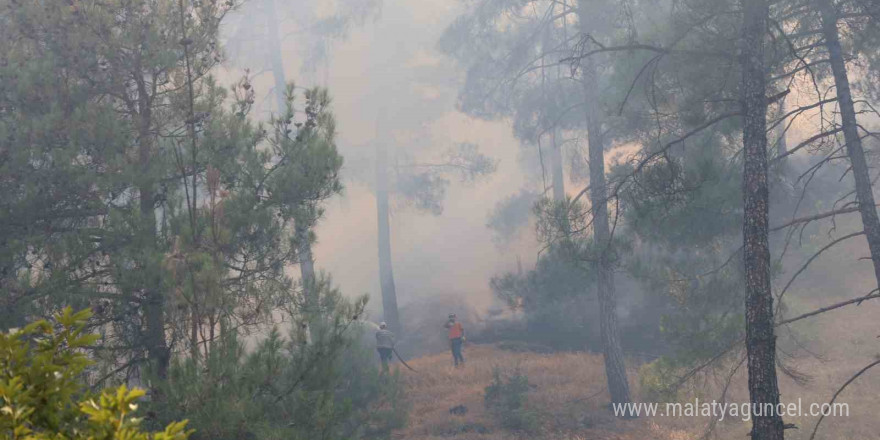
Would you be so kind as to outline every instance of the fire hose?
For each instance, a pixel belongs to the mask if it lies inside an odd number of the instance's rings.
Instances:
[[[414,372],[418,372],[410,366],[404,361],[395,348],[392,347],[392,350],[398,359],[405,367]]]

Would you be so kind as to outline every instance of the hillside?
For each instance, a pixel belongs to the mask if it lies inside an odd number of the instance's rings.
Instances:
[[[608,440],[630,440],[657,439],[682,440],[692,438],[687,433],[662,427],[648,419],[616,420],[608,409],[601,406],[609,400],[605,388],[601,355],[582,353],[566,353],[544,354],[503,350],[495,346],[471,345],[466,348],[465,355],[467,362],[463,369],[452,368],[450,355],[445,353],[426,356],[408,362],[417,372],[411,372],[400,366],[410,407],[409,423],[406,428],[395,432],[394,438],[413,440],[455,439],[460,440],[489,440],[537,438],[552,440],[574,440],[585,439]],[[538,431],[533,433],[515,433],[500,427],[498,422],[485,409],[483,399],[485,387],[491,383],[495,366],[508,373],[516,369],[527,376],[531,387],[527,399],[529,410],[534,411],[539,421]],[[460,405],[467,407],[466,414],[452,414],[449,410]]]

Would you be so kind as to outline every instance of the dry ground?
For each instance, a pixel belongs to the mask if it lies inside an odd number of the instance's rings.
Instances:
[[[419,373],[402,369],[410,411],[408,427],[395,433],[394,438],[413,440],[436,440],[453,438],[457,440],[490,440],[535,438],[567,440],[590,439],[602,440],[690,439],[686,433],[662,427],[648,419],[628,420],[616,420],[601,404],[608,402],[601,355],[582,353],[541,354],[505,351],[495,347],[470,345],[465,348],[466,366],[455,370],[451,364],[451,356],[447,353],[426,356],[409,362]],[[508,373],[518,367],[534,386],[528,397],[530,406],[538,411],[542,427],[539,434],[513,433],[505,430],[486,412],[483,402],[484,388],[492,382],[493,369],[497,366]],[[463,415],[452,415],[449,410],[459,405],[467,406],[467,413]]]
[[[532,438],[554,440],[618,439],[625,440],[695,440],[701,438],[710,418],[643,418],[624,421],[614,419],[602,405],[608,402],[601,355],[582,353],[541,354],[505,351],[496,347],[470,345],[465,348],[466,367],[457,371],[451,367],[451,355],[444,353],[414,359],[411,363],[420,373],[402,371],[411,408],[408,427],[395,433],[395,438],[413,440],[456,439],[491,440]],[[798,383],[780,372],[780,390],[783,403],[801,400],[806,404],[827,402],[837,389],[856,372],[880,356],[880,299],[842,309],[777,329],[779,353],[785,365],[805,374],[806,382]],[[868,260],[853,260],[868,253],[862,242],[827,251],[812,269],[812,275],[797,281],[786,295],[786,318],[847,299],[865,295],[875,287]],[[531,435],[504,431],[486,412],[483,405],[484,388],[492,382],[492,371],[495,365],[509,372],[518,366],[535,386],[528,396],[531,405],[541,411],[542,432]],[[879,365],[851,384],[837,399],[849,405],[849,417],[826,418],[815,438],[827,440],[880,439],[880,369]],[[683,401],[718,399],[721,394],[721,385],[727,375],[720,370],[716,378],[693,384]],[[713,438],[723,440],[747,440],[751,423],[729,418],[718,425]],[[786,431],[786,440],[808,440],[818,417],[805,416],[785,418],[785,423],[794,423],[799,429]],[[734,377],[727,395],[727,402],[748,402],[746,368],[742,366]],[[637,367],[630,361],[630,380],[635,399],[639,400]],[[449,414],[449,408],[464,404],[469,412],[460,416]],[[779,290],[792,274],[790,269],[777,280]]]
[[[545,354],[509,351],[487,345],[467,345],[465,352],[467,363],[463,369],[453,369],[449,353],[430,355],[408,362],[419,372],[415,373],[401,368],[410,410],[408,426],[394,433],[394,439],[421,440],[455,439],[460,440],[543,439],[550,440],[696,440],[701,438],[710,419],[702,417],[682,418],[654,417],[618,421],[604,405],[608,402],[601,355],[585,353],[563,353]],[[496,366],[509,373],[517,368],[526,375],[533,386],[528,395],[529,406],[538,412],[541,429],[533,434],[505,431],[485,410],[483,400],[485,387],[491,383],[493,370]],[[850,404],[850,417],[825,420],[816,439],[880,439],[880,380],[877,375],[864,377],[841,395],[840,400]],[[801,397],[804,402],[825,402],[841,383],[863,365],[862,361],[872,358],[873,350],[866,350],[858,361],[843,363],[802,359],[796,364],[812,374],[810,383],[798,384],[782,375],[779,380],[785,402]],[[736,440],[746,439],[751,423],[729,418],[718,425],[713,438]],[[786,431],[786,439],[808,439],[817,417],[786,418],[786,423],[795,423],[799,429]],[[694,397],[711,400],[720,396],[720,382],[709,381],[702,383],[681,401],[692,401]],[[742,367],[734,379],[727,397],[730,402],[747,401],[745,374]],[[639,400],[637,372],[632,371],[630,380],[635,398]],[[454,415],[448,410],[459,405],[467,407],[466,415]],[[835,332],[854,330],[835,325]],[[852,347],[846,347],[845,351],[852,357]]]

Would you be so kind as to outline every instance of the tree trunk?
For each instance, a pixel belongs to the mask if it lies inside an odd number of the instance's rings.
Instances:
[[[743,237],[744,242],[746,339],[750,400],[753,405],[753,426],[751,435],[753,440],[780,440],[784,438],[782,418],[774,412],[779,402],[779,396],[776,371],[773,303],[770,274],[770,255],[768,242],[769,204],[766,120],[767,114],[766,81],[764,63],[764,36],[766,32],[769,7],[767,0],[743,0],[744,15],[741,63],[742,73],[741,96],[743,109],[744,170],[742,183],[744,202]],[[766,405],[773,405],[773,411],[768,411]]]
[[[392,265],[390,234],[389,209],[388,168],[388,149],[384,139],[377,139],[376,162],[376,191],[378,234],[378,249],[380,284],[382,296],[383,318],[391,331],[400,335],[401,331]]]
[[[604,142],[601,129],[601,113],[598,103],[598,93],[596,85],[596,72],[591,60],[587,59],[583,66],[583,82],[587,111],[587,119],[590,184],[590,199],[592,208],[594,245],[599,252],[594,263],[598,277],[597,288],[600,311],[600,330],[603,347],[606,376],[609,392],[613,403],[629,403],[631,398],[622,350],[620,343],[616,307],[616,295],[614,281],[614,269],[611,255],[611,234],[609,228],[604,160]]]
[[[557,139],[558,130],[554,128],[551,132],[551,146],[552,186],[554,202],[559,206],[565,205],[566,208],[560,212],[564,213],[563,217],[559,219],[561,223],[560,226],[565,241],[569,240],[571,235],[571,228],[568,207],[567,209],[567,200],[565,190],[563,160],[562,149]]]
[[[156,247],[155,186],[151,168],[152,150],[152,126],[151,111],[144,95],[139,108],[138,157],[140,168],[144,174],[139,187],[139,210],[141,217],[141,234],[145,234],[143,242],[149,247],[144,250],[145,258],[141,269],[149,276],[143,287],[144,297],[144,304],[143,308],[145,329],[144,341],[150,366],[161,380],[166,378],[170,359],[170,352],[165,337],[164,317],[165,299],[161,286],[160,268],[153,262],[153,256],[160,251]]]
[[[851,162],[858,205],[873,264],[876,280],[880,288],[880,220],[877,213],[869,172],[861,139],[858,130],[857,119],[845,62],[839,38],[837,23],[838,12],[830,0],[819,0],[819,7],[822,20],[823,31],[835,82],[847,153]]]
[[[298,253],[304,296],[305,296],[307,312],[317,317],[320,313],[319,306],[319,301],[316,283],[314,263],[312,255],[311,244],[309,230],[303,221],[296,221],[295,228],[296,239],[299,246]]]
[[[297,252],[306,304],[305,305],[306,313],[315,316],[319,313],[315,272],[313,256],[309,234],[308,222],[304,219],[299,219],[295,221],[294,230],[295,238],[298,245]],[[287,101],[285,96],[287,87],[280,41],[275,0],[265,0],[265,9],[267,24],[268,43],[271,56],[271,68],[274,80],[278,115],[283,115],[286,111]]]
[[[287,85],[283,63],[279,33],[277,18],[278,17],[275,5],[275,0],[265,0],[264,11],[266,16],[267,26],[267,43],[271,58],[270,62],[271,69],[273,76],[278,115],[283,115],[286,110],[286,99],[285,95]]]
[[[559,202],[564,202],[566,197],[565,193],[564,174],[563,159],[561,145],[558,144],[557,137],[557,129],[553,128],[550,132],[551,140],[551,156],[553,193],[554,201]]]
[[[787,154],[788,150],[787,145],[787,134],[786,130],[787,126],[786,122],[784,120],[778,124],[776,136],[777,140],[777,157],[781,157]],[[779,117],[783,117],[786,113],[787,106],[786,105],[786,97],[784,97],[779,101],[778,110]],[[784,165],[785,159],[784,158],[783,163]]]

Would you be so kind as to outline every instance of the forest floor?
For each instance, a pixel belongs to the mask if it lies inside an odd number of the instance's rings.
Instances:
[[[504,350],[495,345],[468,345],[465,349],[466,365],[462,368],[453,368],[450,353],[429,355],[407,362],[418,372],[412,372],[400,367],[406,389],[405,393],[409,406],[408,427],[394,432],[394,439],[423,440],[455,439],[460,440],[540,439],[555,440],[637,440],[654,439],[685,440],[698,437],[684,430],[661,426],[652,419],[617,420],[607,405],[609,398],[606,390],[602,356],[586,353],[556,353],[548,354]],[[487,411],[484,404],[485,388],[493,382],[493,370],[497,367],[507,375],[517,370],[527,376],[530,387],[526,400],[526,407],[536,418],[536,428],[530,432],[514,431],[503,428],[499,420]],[[467,412],[455,414],[449,410],[463,405]]]
[[[431,354],[408,361],[419,373],[400,368],[409,407],[408,426],[394,433],[394,439],[421,440],[453,439],[458,440],[541,439],[554,440],[696,440],[701,438],[713,420],[705,417],[644,417],[633,420],[617,420],[605,405],[609,402],[601,353],[540,353],[502,349],[502,345],[466,345],[464,353],[468,363],[461,369],[453,369],[450,352]],[[857,372],[880,357],[880,330],[876,324],[880,311],[880,299],[857,306],[847,307],[778,329],[779,362],[787,368],[778,370],[782,402],[825,403]],[[873,278],[860,275],[871,267],[868,262],[856,264],[820,266],[817,274],[800,280],[786,299],[784,317],[794,316],[870,292],[875,284]],[[848,416],[825,418],[815,438],[827,440],[880,439],[880,369],[879,365],[850,384],[835,401],[848,404]],[[495,366],[509,375],[518,367],[532,386],[527,394],[527,407],[537,415],[538,429],[532,433],[516,432],[504,428],[486,409],[483,401],[486,387],[491,385]],[[681,397],[683,402],[720,399],[729,370],[737,359],[732,359],[724,368],[691,384]],[[716,425],[713,438],[719,440],[747,440],[751,422],[729,417]],[[804,415],[785,418],[784,422],[796,425],[798,429],[786,430],[786,440],[809,440],[819,417]],[[746,367],[742,366],[735,374],[726,393],[726,402],[748,402]],[[423,330],[421,346],[441,352],[445,346],[444,335],[436,324]],[[846,261],[854,255],[864,255],[865,250],[852,244],[830,250],[821,257],[829,261]],[[637,360],[628,359],[630,383],[635,401],[644,401],[639,389]],[[459,415],[450,413],[450,409],[460,405],[466,406],[467,413]],[[464,305],[443,304],[445,310],[463,309]],[[409,313],[424,322],[425,315]]]
[[[413,440],[491,440],[514,439],[575,440],[694,440],[703,438],[712,422],[710,417],[643,417],[627,420],[616,419],[608,405],[602,354],[574,352],[540,353],[511,349],[503,344],[467,344],[464,353],[467,362],[463,368],[455,369],[449,352],[428,355],[407,361],[417,372],[408,371],[397,363],[405,389],[404,394],[409,407],[408,426],[394,432],[391,438]],[[799,330],[801,341],[819,349],[821,356],[785,358],[785,362],[809,373],[803,384],[780,372],[780,388],[783,401],[824,402],[855,372],[878,356],[874,348],[878,335],[858,330],[866,327],[864,315],[876,315],[879,303],[841,311],[830,324]],[[876,412],[880,405],[880,382],[875,375],[868,375],[846,390],[837,401],[848,403],[848,415],[825,419],[817,439],[860,439],[877,438],[880,422]],[[507,376],[517,371],[526,376],[530,385],[525,400],[525,408],[536,418],[535,429],[528,432],[506,429],[500,420],[486,409],[484,402],[486,389],[493,381],[493,371],[497,368]],[[746,439],[752,423],[731,416],[716,424],[712,439],[730,440]],[[721,398],[723,381],[708,378],[690,388],[682,397],[682,402],[707,401]],[[805,415],[785,418],[785,423],[794,423],[798,429],[786,430],[786,439],[808,440],[818,418]],[[748,402],[746,368],[740,368],[726,394],[726,402]],[[640,394],[637,368],[634,361],[629,372],[634,401],[644,401]],[[781,338],[785,346],[792,345],[787,336]],[[449,410],[464,405],[466,412]],[[830,359],[848,359],[844,363]]]

